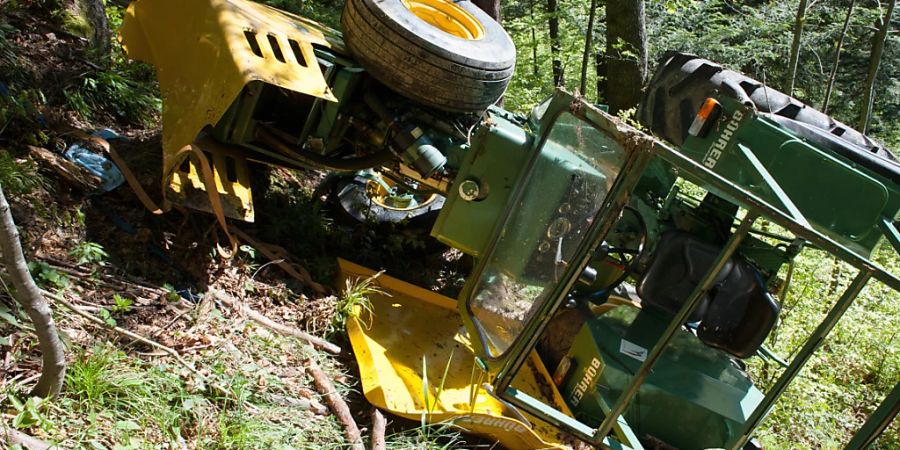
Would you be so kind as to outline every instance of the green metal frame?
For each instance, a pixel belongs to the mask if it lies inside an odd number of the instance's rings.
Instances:
[[[864,424],[857,432],[846,447],[846,450],[861,450],[869,447],[877,438],[890,424],[900,411],[900,382],[898,382],[892,390],[876,410],[872,413]]]
[[[521,168],[517,177],[512,191],[501,215],[501,219],[496,221],[484,251],[480,256],[470,279],[475,280],[479,279],[492,255],[500,239],[501,233],[509,221],[516,206],[521,199],[528,181],[540,156],[539,150],[544,144],[549,136],[547,132],[553,125],[569,103],[565,98],[555,96],[550,102],[547,110],[538,124],[539,130],[537,134],[541,139],[534,139],[530,157]],[[476,282],[469,281],[459,296],[462,301],[458,302],[462,319],[467,329],[476,331],[472,340],[476,355],[496,365],[501,365],[510,354],[516,354],[516,349],[512,347],[499,355],[494,355],[480,325],[469,308],[469,301],[474,293]]]
[[[815,246],[836,256],[858,269],[859,273],[809,338],[745,423],[736,439],[726,445],[729,450],[741,449],[755,429],[841,318],[861,291],[871,279],[876,279],[896,291],[900,291],[900,279],[863,256],[810,227],[809,223],[791,207],[790,200],[779,193],[777,186],[772,189],[790,213],[786,213],[712,171],[685,155],[657,141],[648,139],[627,147],[629,154],[612,189],[607,196],[575,258],[552,293],[526,325],[516,341],[501,356],[489,357],[484,342],[474,338],[476,350],[491,363],[497,376],[494,382],[495,392],[517,407],[569,432],[586,441],[604,448],[633,448],[608,436],[614,426],[622,424],[622,415],[670,341],[710,287],[724,264],[735,252],[757,218],[765,217]],[[592,254],[614,223],[648,164],[652,159],[661,159],[678,169],[680,175],[715,193],[737,201],[746,213],[713,265],[659,338],[629,385],[619,397],[600,426],[594,429],[517,390],[511,383],[547,325],[549,317],[559,308]],[[540,149],[553,123],[562,112],[567,110],[593,124],[600,130],[618,135],[622,126],[604,113],[564,93],[554,98],[541,122],[541,139],[535,149]],[[896,387],[846,448],[857,449],[874,440],[896,414],[898,391]],[[490,249],[494,246],[513,208],[509,207],[492,235]],[[880,227],[896,249],[900,239],[889,222]],[[528,166],[519,179],[513,199],[518,200],[531,173]],[[479,330],[466,307],[462,301],[463,319],[471,330]],[[482,258],[474,273],[476,279],[488,258]],[[767,173],[758,171],[764,178]]]

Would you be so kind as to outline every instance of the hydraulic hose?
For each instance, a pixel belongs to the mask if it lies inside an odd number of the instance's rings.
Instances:
[[[282,153],[292,155],[301,164],[324,170],[340,172],[354,172],[380,166],[395,157],[393,153],[386,149],[373,154],[359,157],[345,158],[326,156],[308,151],[286,142],[272,132],[262,127],[256,127],[254,135],[260,141]]]

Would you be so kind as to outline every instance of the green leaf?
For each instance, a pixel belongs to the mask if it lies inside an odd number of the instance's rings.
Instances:
[[[255,259],[257,255],[257,252],[255,248],[249,245],[241,245],[239,248],[240,251],[245,253],[249,255],[250,257]]]
[[[12,395],[9,395],[8,398],[13,407],[18,411],[20,411],[24,410],[24,406],[18,398]]]
[[[115,428],[122,431],[136,431],[141,429],[141,427],[138,423],[128,420],[123,421],[116,421]]]
[[[41,420],[39,409],[41,402],[41,398],[33,397],[27,400],[24,406],[14,418],[12,424],[14,428],[23,429],[27,429],[39,424]]]
[[[117,324],[116,320],[112,316],[109,310],[103,308],[98,311],[99,317],[108,325],[114,328]]]
[[[17,328],[22,328],[22,326],[16,317],[12,313],[12,312],[6,305],[0,304],[0,317],[11,325]]]

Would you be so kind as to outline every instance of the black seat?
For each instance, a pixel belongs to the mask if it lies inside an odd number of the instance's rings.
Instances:
[[[656,248],[654,258],[637,289],[644,306],[651,310],[659,311],[671,316],[677,312],[710,267],[721,249],[717,246],[700,240],[692,235],[681,231],[667,231],[661,236]],[[689,322],[699,321],[704,316],[710,300],[708,292],[689,318]],[[730,261],[716,280],[717,283],[723,281],[733,265]]]
[[[759,273],[750,263],[738,257],[733,257],[716,278],[714,287],[708,291],[690,317],[688,322],[698,322],[698,337],[708,345],[722,350],[739,358],[745,358],[753,355],[768,335],[777,320],[780,308],[766,289]],[[721,250],[719,246],[702,241],[687,233],[679,231],[668,231],[661,236],[653,261],[639,284],[638,291],[645,309],[672,316],[680,309]]]
[[[745,358],[754,355],[773,327],[780,311],[780,307],[766,290],[763,281],[755,268],[744,260],[736,260],[734,266],[724,281],[714,288],[714,294],[699,326],[697,336],[706,344],[723,350],[739,358]]]

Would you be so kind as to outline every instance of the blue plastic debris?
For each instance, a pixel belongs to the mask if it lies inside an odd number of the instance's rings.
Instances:
[[[124,183],[124,178],[120,170],[112,161],[101,155],[94,153],[79,143],[76,143],[69,146],[64,155],[69,160],[83,167],[101,179],[100,191],[104,192],[108,192]],[[109,129],[104,129],[92,133],[93,136],[102,138],[108,141],[117,139],[121,139],[118,134]]]
[[[101,138],[108,141],[117,140],[125,140],[112,129],[106,128],[104,129],[95,131],[92,136]]]

